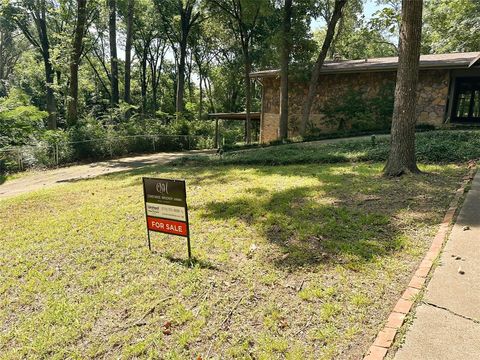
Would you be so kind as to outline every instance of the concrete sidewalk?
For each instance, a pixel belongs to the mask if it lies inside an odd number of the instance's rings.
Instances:
[[[473,181],[462,208],[441,256],[440,264],[435,270],[422,302],[416,309],[415,319],[407,332],[404,343],[395,355],[396,360],[435,360],[480,359],[480,170]]]

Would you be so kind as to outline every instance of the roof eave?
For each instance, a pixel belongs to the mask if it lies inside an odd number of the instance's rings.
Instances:
[[[397,70],[397,65],[392,66],[386,66],[374,68],[347,69],[332,69],[324,68],[321,70],[321,74],[334,74],[355,73],[376,72],[393,71]],[[480,62],[480,56],[469,64],[453,64],[449,65],[443,64],[437,64],[420,65],[420,70],[443,69],[449,70],[454,69],[466,69],[470,68],[475,65],[476,62]],[[275,72],[256,72],[250,74],[250,78],[265,78],[280,77],[280,71]]]
[[[478,65],[479,62],[480,64],[480,55],[479,55],[471,61],[468,67],[469,68],[474,67],[472,66]]]

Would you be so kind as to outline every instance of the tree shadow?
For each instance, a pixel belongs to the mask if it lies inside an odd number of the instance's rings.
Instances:
[[[445,183],[430,174],[422,174],[409,179],[389,180],[362,171],[347,175],[337,171],[341,166],[323,167],[318,171],[303,167],[279,167],[258,168],[259,172],[267,174],[279,174],[283,176],[316,176],[321,184],[312,186],[301,186],[279,191],[270,191],[264,188],[249,188],[244,191],[245,196],[228,201],[212,202],[205,205],[204,217],[214,219],[236,219],[254,228],[279,248],[284,255],[272,260],[278,266],[296,267],[321,263],[339,263],[354,268],[359,264],[375,261],[379,257],[390,255],[405,247],[405,213],[424,223],[435,223],[444,211],[444,206],[430,199],[444,197],[446,202],[453,189],[445,189]]]
[[[176,167],[164,165],[144,167],[120,173],[105,174],[102,178],[114,180],[124,180],[133,177],[127,186],[141,184],[140,176],[160,176],[164,173],[178,172],[187,179],[187,190],[192,187],[212,187],[212,191],[222,191],[222,185],[235,181],[239,194],[226,201],[213,201],[189,207],[201,218],[217,220],[236,220],[254,228],[281,252],[284,256],[265,257],[265,261],[270,261],[281,267],[295,267],[319,264],[342,264],[353,269],[358,265],[374,261],[379,257],[391,255],[405,246],[405,232],[419,223],[435,223],[441,218],[453,190],[451,176],[458,176],[458,171],[442,169],[442,177],[434,173],[426,173],[391,179],[381,177],[380,165],[366,163],[351,164],[313,165],[261,166]],[[255,176],[268,178],[272,176],[295,183],[295,178],[308,179],[309,186],[295,186],[280,190],[270,183],[264,186],[260,183],[252,184],[252,171]],[[405,216],[413,217],[407,225]]]

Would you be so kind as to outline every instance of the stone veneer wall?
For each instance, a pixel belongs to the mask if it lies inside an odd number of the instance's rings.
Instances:
[[[349,90],[360,91],[367,98],[375,97],[383,86],[395,82],[396,71],[372,72],[341,74],[326,74],[321,76],[311,113],[310,120],[313,126],[324,132],[332,132],[336,130],[335,126],[325,124],[325,115],[321,113],[322,104],[333,99],[340,98]],[[418,89],[417,124],[429,124],[440,127],[444,121],[449,87],[450,75],[448,70],[421,70]],[[265,143],[278,139],[280,98],[279,88],[280,80],[272,77],[262,79],[264,93],[263,98],[261,133],[261,142]],[[298,136],[298,126],[301,116],[303,100],[307,93],[308,87],[306,83],[292,82],[290,86],[289,103],[289,137]]]

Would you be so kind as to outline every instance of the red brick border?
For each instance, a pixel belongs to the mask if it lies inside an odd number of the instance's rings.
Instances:
[[[464,177],[464,181],[459,189],[456,191],[442,222],[433,240],[430,248],[412,278],[407,288],[398,301],[390,314],[384,327],[378,334],[374,342],[370,347],[363,360],[383,360],[394,341],[396,334],[403,324],[406,316],[410,311],[414,305],[415,299],[425,285],[428,275],[432,269],[434,261],[438,258],[441,252],[443,245],[446,240],[456,212],[460,204],[460,200],[465,191],[466,187],[473,178],[476,172],[475,164],[470,161],[469,166],[470,170],[468,176]]]

